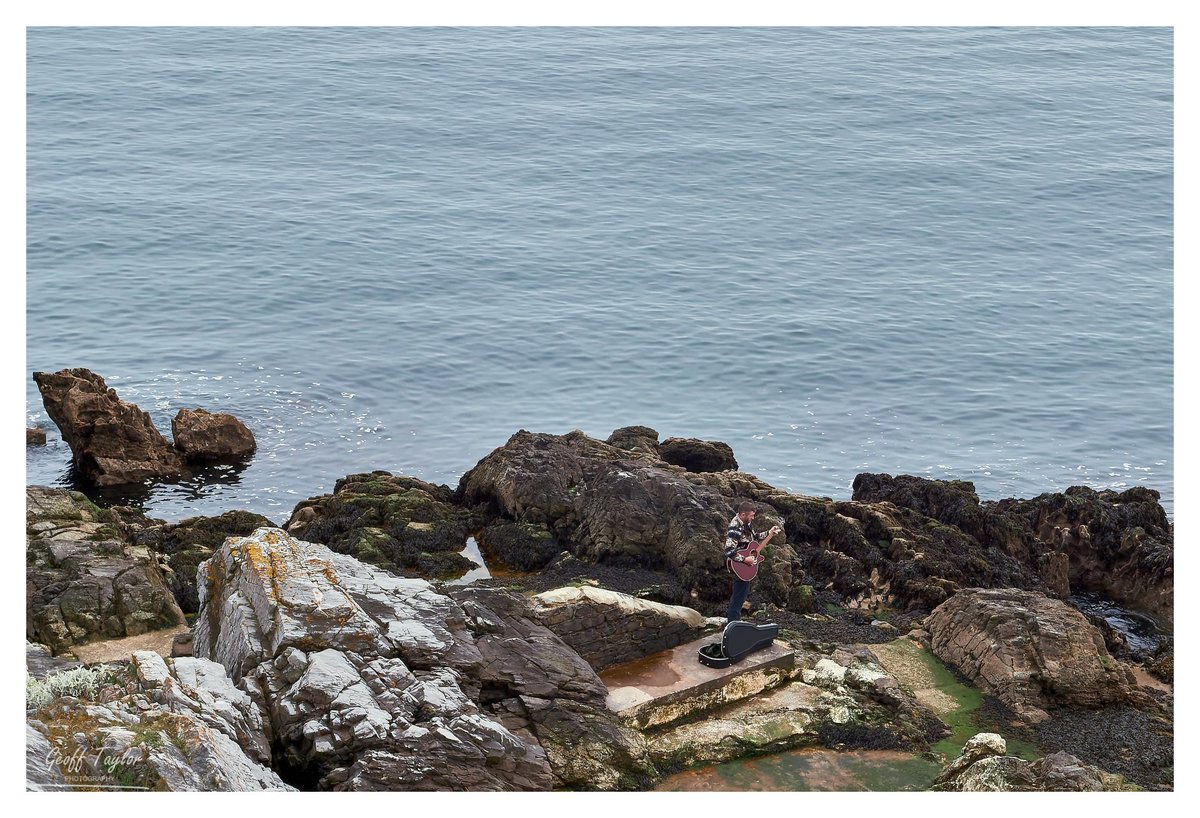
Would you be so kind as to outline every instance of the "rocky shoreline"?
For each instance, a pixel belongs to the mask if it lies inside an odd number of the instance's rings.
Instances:
[[[1081,486],[1027,500],[980,501],[971,483],[863,473],[846,502],[785,492],[738,468],[731,449],[721,442],[660,438],[654,429],[627,426],[601,442],[576,431],[562,436],[520,431],[467,472],[453,489],[382,471],[345,476],[331,493],[301,501],[282,525],[244,511],[167,523],[121,505],[102,508],[75,491],[27,487],[27,642],[27,707],[28,788],[132,786],[151,789],[293,789],[645,790],[677,770],[800,748],[903,751],[947,764],[935,789],[1173,789],[1170,636],[1131,648],[1102,617],[1083,615],[1067,599],[1092,593],[1152,619],[1164,633],[1173,623],[1173,530],[1150,488],[1098,492]],[[680,699],[667,722],[644,724],[616,706],[602,675],[716,633],[729,591],[720,539],[734,508],[745,500],[757,505],[756,528],[782,525],[753,591],[747,619],[781,625],[779,668],[732,683],[727,692]],[[1044,751],[1038,762],[1006,756],[1002,740],[981,739],[953,759],[932,749],[952,730],[916,693],[890,651],[870,651],[898,640],[924,651],[985,697],[978,725]],[[74,648],[187,628],[171,654],[137,649],[122,659],[72,667]],[[462,552],[473,536],[493,575],[467,584],[454,584],[474,563]],[[763,687],[750,699],[736,692],[753,678]],[[112,770],[97,759],[125,759]]]

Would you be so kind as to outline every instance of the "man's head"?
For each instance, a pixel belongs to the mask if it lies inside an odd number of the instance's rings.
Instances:
[[[756,512],[756,506],[752,503],[747,501],[742,503],[738,506],[737,515],[739,519],[746,523],[750,522],[754,519]]]

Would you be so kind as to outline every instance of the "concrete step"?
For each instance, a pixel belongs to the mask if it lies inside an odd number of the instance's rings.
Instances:
[[[752,653],[727,668],[717,670],[699,663],[698,648],[720,639],[717,634],[607,669],[599,676],[608,688],[607,706],[627,724],[642,729],[666,726],[702,715],[706,712],[757,695],[786,683],[792,675],[795,652],[789,644],[778,639],[769,647]]]

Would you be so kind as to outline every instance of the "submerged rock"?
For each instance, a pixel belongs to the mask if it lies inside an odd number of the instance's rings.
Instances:
[[[1136,682],[1129,668],[1109,655],[1102,635],[1079,611],[1065,603],[1042,594],[1014,589],[970,589],[960,592],[938,608],[925,620],[934,654],[1028,720],[1041,721],[1048,717],[1046,709],[1059,706],[1093,708],[1124,702],[1135,697]]]
[[[172,430],[175,446],[189,463],[206,463],[242,459],[250,456],[256,449],[256,441],[252,432],[242,421],[230,414],[209,412],[201,407],[194,410],[181,409],[172,421]]]
[[[447,487],[430,484],[415,478],[394,475],[384,470],[366,474],[353,474],[337,481],[333,493],[299,502],[284,527],[292,536],[327,545],[338,552],[402,575],[445,578],[460,576],[476,565],[462,554],[473,522],[472,513],[453,504],[453,494]]]
[[[508,592],[465,588],[445,597],[424,580],[399,578],[317,544],[300,541],[277,529],[263,529],[246,538],[228,540],[200,570],[201,607],[194,631],[194,654],[219,660],[242,685],[261,693],[280,763],[291,778],[321,789],[534,790],[560,786],[607,789],[631,787],[653,775],[636,734],[622,728],[604,706],[604,687],[586,662],[534,618],[527,601]]]
[[[56,653],[92,639],[131,636],[183,624],[186,620],[167,584],[160,562],[151,549],[131,543],[128,529],[115,511],[98,509],[78,493],[33,486],[27,487],[27,552],[26,556],[27,606],[26,638],[46,644]]]
[[[33,374],[47,412],[59,429],[72,451],[76,471],[84,479],[98,487],[136,483],[149,479],[178,476],[186,472],[183,458],[155,427],[148,414],[133,404],[121,401],[114,390],[108,388],[103,378],[87,369],[77,368],[51,373],[37,372]]]

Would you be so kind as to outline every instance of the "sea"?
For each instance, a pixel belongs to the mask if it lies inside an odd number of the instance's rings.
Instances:
[[[648,424],[662,435],[719,440],[732,445],[741,469],[794,492],[848,500],[856,473],[885,472],[974,481],[981,498],[1030,497],[1082,484],[1098,489],[1150,486],[1173,514],[1173,31],[1148,28],[83,28],[27,30],[27,416],[50,440],[26,451],[27,483],[76,487],[69,450],[44,410],[31,373],[87,366],[148,413],[166,435],[178,409],[200,407],[241,417],[259,439],[252,461],[105,495],[168,520],[241,508],[284,522],[297,501],[331,491],[338,477],[379,468],[449,485],[518,430],[608,436],[617,426]]]

